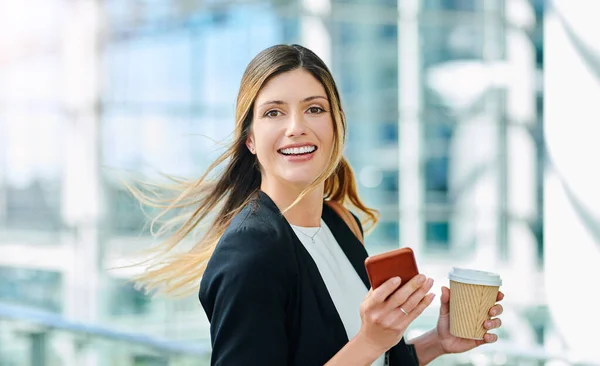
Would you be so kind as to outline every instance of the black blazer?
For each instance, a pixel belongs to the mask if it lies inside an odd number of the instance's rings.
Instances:
[[[247,365],[278,366],[283,365],[322,366],[329,360],[349,341],[344,327],[315,263],[273,201],[263,192],[259,192],[256,198],[235,217],[217,245],[201,281],[199,298],[210,322],[212,350],[211,365],[228,366]],[[363,263],[368,254],[364,247],[341,218],[329,206],[324,205],[322,217],[367,288],[371,286]],[[413,346],[406,344],[403,339],[389,351],[390,366],[419,366]]]

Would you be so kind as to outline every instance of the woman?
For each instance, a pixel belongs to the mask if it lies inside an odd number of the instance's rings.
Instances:
[[[432,280],[420,275],[399,288],[402,279],[393,278],[375,290],[370,289],[363,263],[368,254],[361,243],[362,227],[358,238],[336,209],[336,202],[351,206],[364,215],[372,226],[377,222],[377,212],[366,207],[358,197],[352,170],[342,155],[346,130],[345,119],[335,83],[325,64],[312,51],[297,45],[278,45],[262,51],[248,66],[243,76],[237,101],[235,138],[229,149],[209,168],[209,172],[226,161],[225,169],[209,181],[206,174],[195,183],[180,182],[174,198],[162,201],[135,191],[142,200],[167,209],[191,209],[183,222],[165,244],[167,260],[138,278],[150,289],[159,288],[168,292],[189,289],[201,278],[199,298],[211,324],[212,365],[423,365],[445,353],[463,352],[496,339],[495,335],[489,334],[481,341],[454,338],[449,332],[449,289],[442,288],[440,317],[436,329],[408,342],[403,338],[407,327],[433,301]],[[218,213],[202,239],[188,252],[177,255],[167,254],[218,208]],[[500,327],[500,319],[494,319],[484,325],[489,329]],[[499,304],[489,311],[494,317],[503,311]],[[359,224],[358,217],[350,215]]]

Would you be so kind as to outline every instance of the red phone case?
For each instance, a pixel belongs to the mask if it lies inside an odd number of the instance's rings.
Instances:
[[[419,273],[413,249],[405,247],[368,257],[365,261],[365,266],[372,288],[375,289],[392,277],[398,276],[402,279],[401,286],[405,284],[411,279]]]

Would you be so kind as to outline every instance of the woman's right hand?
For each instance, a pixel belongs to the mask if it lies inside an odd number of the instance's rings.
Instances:
[[[433,287],[433,279],[428,279],[420,273],[399,289],[401,279],[397,277],[391,278],[376,289],[371,289],[360,307],[360,313],[362,321],[362,325],[357,337],[371,349],[377,357],[396,345],[401,339],[411,322],[423,312],[431,303],[435,295],[427,292]]]

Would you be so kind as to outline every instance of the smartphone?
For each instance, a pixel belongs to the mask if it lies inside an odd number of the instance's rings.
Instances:
[[[413,250],[408,247],[404,247],[398,249],[367,257],[365,261],[365,266],[372,288],[375,289],[392,277],[399,276],[401,279],[401,287],[411,279],[419,274],[418,268]]]

